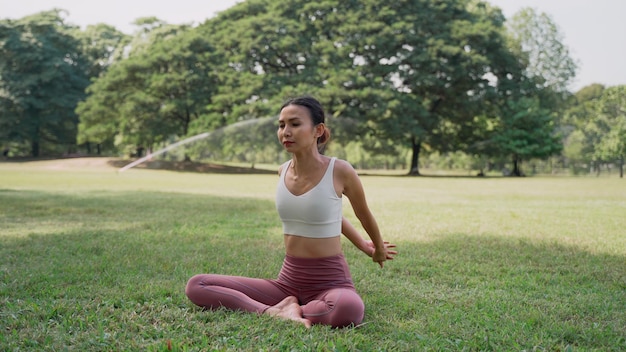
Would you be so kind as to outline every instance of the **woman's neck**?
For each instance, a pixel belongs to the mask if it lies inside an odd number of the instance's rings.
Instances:
[[[309,174],[315,170],[319,170],[320,166],[324,164],[324,156],[320,154],[317,151],[314,153],[292,154],[292,158],[291,167],[295,175],[300,175]]]

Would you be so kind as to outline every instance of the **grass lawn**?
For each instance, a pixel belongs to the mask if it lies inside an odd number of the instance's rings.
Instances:
[[[387,240],[397,243],[400,254],[382,270],[344,240],[344,248],[357,289],[367,305],[364,326],[335,330],[319,325],[308,330],[291,322],[238,312],[200,310],[186,299],[183,289],[188,278],[197,273],[208,272],[259,277],[276,277],[283,257],[280,223],[273,202],[276,175],[214,174],[133,169],[120,174],[97,159],[16,163],[0,162],[0,351],[78,351],[403,351],[424,350],[567,351],[626,351],[626,180],[614,178],[497,178],[366,176],[362,178],[371,207]],[[356,223],[346,201],[345,215]]]

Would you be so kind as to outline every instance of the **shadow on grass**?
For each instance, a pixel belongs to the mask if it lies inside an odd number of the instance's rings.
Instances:
[[[254,199],[247,200],[147,192],[118,194],[98,193],[74,195],[27,191],[0,191],[2,221],[23,235],[8,235],[0,228],[0,279],[1,315],[6,322],[3,334],[14,330],[42,337],[52,330],[58,332],[54,346],[68,346],[77,330],[84,329],[85,336],[101,334],[101,330],[135,327],[137,334],[119,337],[113,347],[133,346],[135,336],[140,333],[146,341],[160,341],[164,335],[146,333],[157,328],[168,330],[189,346],[200,344],[208,337],[212,348],[225,349],[233,340],[232,320],[212,319],[210,332],[197,327],[197,319],[213,313],[201,311],[188,302],[184,294],[185,281],[196,272],[207,272],[258,277],[276,277],[282,257],[282,242],[272,202]],[[557,243],[541,243],[495,236],[476,236],[462,234],[424,243],[398,242],[400,255],[380,271],[369,259],[351,247],[345,248],[356,286],[367,304],[366,324],[345,337],[353,350],[369,350],[374,338],[382,349],[399,350],[405,348],[495,350],[554,349],[576,346],[581,349],[618,350],[626,342],[623,338],[626,324],[626,269],[624,256],[593,253]],[[241,328],[236,335],[250,350],[268,343],[275,349],[287,348],[266,335],[269,330],[284,326],[279,322],[253,327],[260,322],[251,318],[240,322],[251,329]],[[329,331],[314,328],[307,339],[310,347],[317,343],[322,347]],[[29,346],[9,343],[0,339],[0,347]],[[100,321],[102,325],[76,325],[86,321]],[[133,326],[132,315],[142,323]],[[62,321],[51,328],[50,322]]]
[[[407,324],[419,329],[413,334],[404,332],[403,336],[424,339],[432,342],[434,338],[445,342],[449,349],[494,350],[566,349],[573,346],[583,349],[618,350],[626,347],[626,261],[624,256],[590,252],[557,243],[544,243],[494,236],[476,236],[460,234],[455,236],[447,236],[428,243],[400,243],[401,254],[391,263],[386,264],[382,282],[370,269],[359,266],[354,276],[362,278],[358,286],[365,289],[362,293],[374,311],[370,319],[380,330],[393,335],[398,328]],[[389,317],[389,324],[380,324]]]

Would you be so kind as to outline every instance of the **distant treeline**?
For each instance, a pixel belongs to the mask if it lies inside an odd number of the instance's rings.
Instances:
[[[438,1],[430,0],[382,2],[373,0],[312,2],[300,0],[245,0],[196,27],[168,24],[156,18],[138,18],[134,35],[126,35],[110,25],[98,24],[81,29],[66,23],[63,10],[51,10],[23,18],[0,20],[0,144],[5,158],[75,155],[117,155],[136,156],[204,132],[218,130],[241,121],[276,116],[281,103],[288,97],[305,94],[316,96],[326,107],[333,139],[332,152],[363,168],[404,169],[417,176],[421,167],[464,167],[480,172],[505,169],[512,175],[524,175],[521,164],[596,173],[602,165],[614,165],[622,171],[626,145],[626,86],[605,87],[596,83],[573,93],[567,89],[576,72],[576,65],[552,18],[527,7],[506,20],[500,9],[485,2],[465,0]],[[284,157],[274,134],[275,126],[271,123],[243,124],[241,128],[184,149],[181,158],[274,163]]]

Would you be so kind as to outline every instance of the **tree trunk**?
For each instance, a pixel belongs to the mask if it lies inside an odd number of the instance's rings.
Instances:
[[[39,157],[40,153],[40,130],[38,125],[37,124],[32,132],[31,139],[31,156],[35,158]]]
[[[411,143],[412,141],[412,153],[411,164],[410,168],[409,175],[418,176],[420,175],[419,168],[419,156],[421,149],[421,143],[417,138],[413,137]]]
[[[620,164],[619,162],[620,170],[620,178],[623,178],[624,172],[624,155],[621,155],[620,158]]]
[[[513,161],[513,169],[511,173],[512,176],[516,176],[518,177],[522,176],[522,173],[520,167],[520,161],[516,154],[513,157],[512,163]]]
[[[32,130],[30,127],[28,132],[30,139],[30,153],[33,158],[37,158],[40,156],[40,152],[41,132],[41,124],[40,111],[33,108],[29,108],[25,113],[25,118],[26,118],[32,121]]]
[[[418,176],[420,175],[419,168],[419,156],[421,149],[421,140],[413,135],[411,142],[412,142],[412,153],[411,164],[410,168],[409,175]],[[439,96],[433,103],[429,110],[430,114],[434,114],[438,107],[443,101],[443,97]]]

